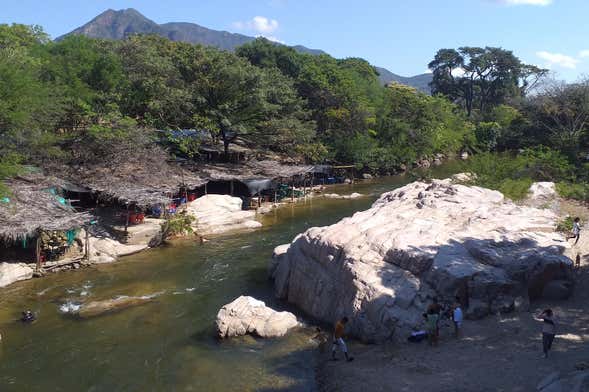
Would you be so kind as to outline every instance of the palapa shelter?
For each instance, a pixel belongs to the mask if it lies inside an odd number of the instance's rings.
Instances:
[[[275,190],[281,181],[294,185],[295,178],[305,176],[312,171],[313,166],[284,165],[276,161],[267,161],[249,161],[239,165],[231,164],[201,164],[193,168],[201,177],[205,178],[209,181],[207,185],[207,193],[218,193],[234,195],[246,198],[259,196],[264,192]]]
[[[65,232],[76,230],[89,224],[92,219],[90,214],[77,212],[69,205],[67,201],[57,194],[56,190],[60,189],[65,181],[52,177],[46,177],[39,173],[25,175],[4,181],[10,191],[9,195],[0,199],[0,245],[6,257],[10,257],[8,249],[17,247],[25,251],[30,250],[31,240],[36,240],[35,255],[38,264],[41,256],[40,241],[41,233],[54,231]]]
[[[167,161],[168,157],[160,148],[155,147],[141,152],[131,152],[123,154],[114,154],[99,164],[83,165],[76,167],[66,167],[62,169],[67,172],[67,176],[71,181],[83,186],[96,195],[101,201],[109,201],[113,200],[126,205],[134,205],[140,208],[149,208],[155,205],[166,204],[170,202],[174,196],[180,194],[182,190],[198,188],[205,184],[205,180],[176,164]]]

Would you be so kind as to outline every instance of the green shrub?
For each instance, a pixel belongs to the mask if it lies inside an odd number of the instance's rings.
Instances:
[[[561,196],[568,199],[573,199],[583,201],[589,201],[589,183],[582,182],[580,183],[562,182],[558,182],[556,185],[557,193]]]
[[[529,189],[533,182],[530,178],[512,179],[508,178],[501,182],[498,189],[501,192],[507,197],[513,200],[519,200],[523,199],[528,195]]]
[[[514,200],[519,200],[525,198],[532,183],[536,181],[557,181],[570,180],[574,178],[575,168],[560,152],[543,147],[528,149],[516,155],[510,154],[503,154],[483,153],[474,155],[466,164],[464,171],[472,172],[476,174],[475,184],[484,187],[501,191],[506,196]],[[582,199],[583,187],[576,187],[560,185],[563,190],[561,194],[576,195],[567,197]]]
[[[557,223],[557,227],[556,230],[560,232],[571,232],[573,227],[573,219],[571,216],[567,216],[562,220]]]
[[[196,219],[192,215],[188,215],[185,211],[182,211],[173,216],[168,220],[162,224],[162,230],[164,239],[176,236],[190,234],[194,233],[192,226]]]

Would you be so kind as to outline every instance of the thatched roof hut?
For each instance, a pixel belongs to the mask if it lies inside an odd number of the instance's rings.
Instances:
[[[240,181],[264,178],[274,180],[282,178],[290,178],[295,176],[304,175],[312,171],[313,166],[305,165],[284,165],[276,161],[270,161],[251,161],[240,164],[200,164],[194,169],[204,178],[215,181],[232,181],[230,180]]]
[[[56,178],[46,177],[40,174],[30,174],[25,176],[17,177],[4,182],[10,190],[10,195],[0,200],[0,239],[14,242],[29,237],[34,237],[41,231],[49,231],[53,230],[66,231],[81,227],[90,222],[93,217],[89,214],[76,212],[72,207],[61,201],[59,197],[51,192],[51,189],[62,187],[63,181]]]
[[[169,202],[171,195],[178,193],[180,187],[195,188],[204,185],[207,181],[174,163],[168,162],[165,152],[156,147],[139,153],[114,154],[99,164],[85,165],[60,168],[65,172],[65,176],[72,181],[87,188],[92,192],[97,193],[99,198],[105,200],[114,199],[127,204],[135,204],[141,207],[146,207]]]

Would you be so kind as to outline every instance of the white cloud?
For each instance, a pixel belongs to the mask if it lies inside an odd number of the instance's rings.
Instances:
[[[579,61],[579,60],[567,55],[562,54],[558,53],[553,53],[545,51],[540,51],[536,53],[538,57],[546,61],[546,67],[550,68],[554,65],[556,65],[564,68],[575,69]]]
[[[578,57],[582,58],[586,58],[589,57],[589,50],[583,50],[579,52]]]
[[[233,27],[242,30],[247,30],[256,32],[260,34],[269,34],[274,32],[278,29],[279,25],[278,21],[274,19],[267,18],[262,16],[254,16],[251,20],[247,21],[239,21],[233,23]]]
[[[553,0],[490,0],[493,2],[501,4],[510,5],[524,5],[543,6],[547,6],[553,3]]]
[[[283,41],[273,36],[263,36],[267,39],[274,42],[282,44],[285,44],[285,41]]]

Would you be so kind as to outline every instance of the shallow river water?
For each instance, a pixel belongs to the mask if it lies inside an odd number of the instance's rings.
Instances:
[[[264,228],[257,231],[215,238],[203,245],[191,240],[177,241],[169,245],[124,258],[116,263],[56,274],[47,277],[14,284],[0,291],[0,391],[244,391],[315,391],[314,370],[317,358],[310,340],[311,332],[303,330],[275,340],[264,340],[247,337],[219,342],[214,336],[214,319],[220,307],[242,294],[254,296],[281,310],[287,306],[273,300],[271,284],[267,279],[267,266],[274,247],[291,241],[295,235],[310,227],[332,224],[356,211],[368,208],[379,194],[407,183],[408,179],[401,175],[359,184],[336,186],[328,191],[343,194],[359,192],[370,196],[355,200],[311,199],[281,208],[263,218]],[[154,302],[87,320],[76,319],[59,310],[66,305],[121,296],[155,295]],[[15,321],[23,309],[31,309],[39,315],[38,319],[33,325],[22,325]],[[435,177],[443,177],[456,171],[456,165],[448,164],[434,170]]]

